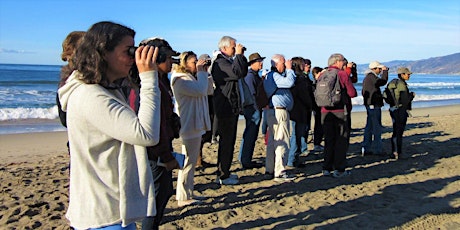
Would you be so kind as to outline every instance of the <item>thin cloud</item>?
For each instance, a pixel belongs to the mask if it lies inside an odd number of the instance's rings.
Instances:
[[[33,54],[36,52],[22,50],[8,49],[2,49],[4,48],[0,49],[0,53],[18,54]]]

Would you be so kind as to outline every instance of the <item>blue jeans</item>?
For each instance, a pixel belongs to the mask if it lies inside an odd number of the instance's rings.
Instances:
[[[381,136],[382,132],[381,115],[381,107],[375,107],[372,109],[368,106],[366,106],[367,114],[367,120],[366,125],[364,131],[364,137],[363,141],[362,146],[366,152],[371,152],[375,154],[382,154],[383,150],[382,149],[382,141]]]
[[[261,111],[254,108],[255,107],[251,105],[245,107],[243,111],[246,122],[246,126],[243,135],[242,142],[240,147],[239,156],[238,158],[243,166],[248,166],[251,164],[256,141],[258,136],[261,119]]]
[[[267,114],[267,109],[263,109],[265,110],[262,110],[262,122],[261,127],[262,125],[261,130],[262,134],[265,135],[267,131],[268,126],[267,123],[267,117],[266,112]]]
[[[307,129],[309,129],[309,125],[305,123],[296,123],[295,121],[291,121],[292,131],[290,139],[290,145],[288,161],[288,166],[295,166],[296,163],[299,163],[298,158],[301,153],[305,151],[307,151],[307,147],[308,133]],[[300,148],[297,146],[301,146]]]

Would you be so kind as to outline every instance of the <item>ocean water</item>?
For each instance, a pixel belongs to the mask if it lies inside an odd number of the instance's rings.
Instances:
[[[0,64],[0,134],[11,133],[53,131],[66,130],[55,120],[59,118],[55,99],[61,66],[55,65],[30,65],[8,64]],[[410,90],[416,93],[413,105],[414,108],[439,106],[446,105],[460,104],[460,76],[454,75],[413,74],[408,82]],[[358,75],[358,81],[355,85],[359,96],[352,99],[353,107],[353,111],[365,111],[361,94],[363,75]],[[395,75],[390,75],[389,80],[398,77]]]

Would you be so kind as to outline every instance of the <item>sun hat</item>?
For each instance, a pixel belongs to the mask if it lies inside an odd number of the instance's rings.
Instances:
[[[412,73],[408,68],[404,67],[399,67],[397,70],[397,74],[412,74]]]

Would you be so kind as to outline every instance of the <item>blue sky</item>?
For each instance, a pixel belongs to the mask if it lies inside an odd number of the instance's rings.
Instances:
[[[94,23],[105,20],[117,22],[132,28],[137,32],[134,42],[138,43],[145,38],[156,36],[165,38],[179,52],[191,50],[198,54],[206,53],[210,54],[217,49],[218,40],[224,35],[229,35],[247,47],[246,55],[257,52],[266,57],[265,68],[269,68],[269,58],[276,53],[284,54],[288,58],[299,56],[311,59],[314,66],[326,66],[329,55],[338,52],[344,54],[347,59],[360,64],[378,60],[382,62],[396,60],[418,60],[460,52],[460,1],[454,0],[426,1],[419,0],[357,1],[258,1],[254,0],[212,1],[196,0],[192,1],[172,0],[147,1],[65,0],[0,0],[0,63],[37,64],[64,64],[60,59],[62,41],[72,30],[86,30]]]

